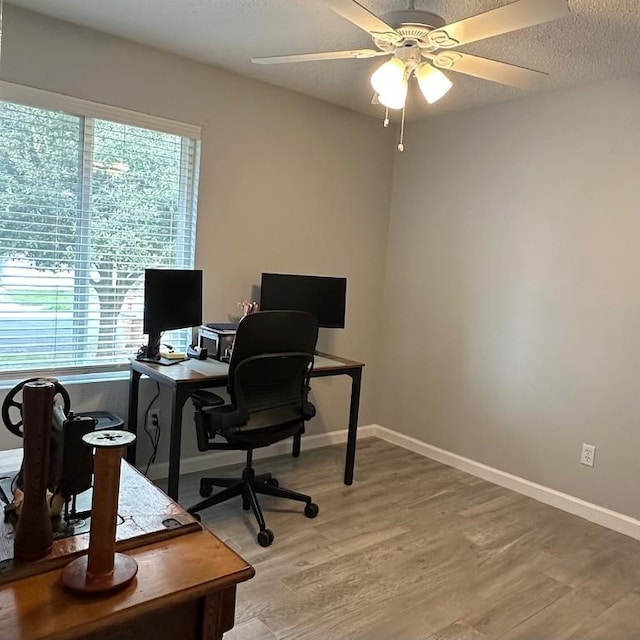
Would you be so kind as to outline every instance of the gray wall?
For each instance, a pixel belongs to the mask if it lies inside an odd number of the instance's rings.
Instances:
[[[381,385],[386,401],[379,404],[380,423],[426,442],[634,517],[640,518],[640,207],[640,79],[627,78],[440,117],[406,127],[406,152],[396,159],[384,299],[385,363]],[[578,464],[583,441],[597,446],[596,465],[593,469]]]
[[[306,97],[126,41],[6,5],[0,79],[203,126],[196,265],[204,270],[205,317],[218,322],[237,312],[236,301],[250,298],[263,270],[346,276],[348,280],[347,329],[321,331],[319,348],[366,362],[361,415],[363,424],[374,421],[371,375],[377,357],[378,325],[387,234],[393,157],[393,133],[382,128],[377,121]],[[320,412],[309,428],[310,433],[347,428],[349,378],[317,380],[313,392]],[[96,408],[126,414],[126,382],[70,386],[75,409]],[[197,453],[188,411],[183,442],[185,456]],[[0,429],[0,448],[17,447],[20,441]],[[163,397],[164,426],[168,427],[168,407]],[[143,401],[150,399],[154,386],[148,383]],[[166,458],[167,438],[162,442],[160,459]]]

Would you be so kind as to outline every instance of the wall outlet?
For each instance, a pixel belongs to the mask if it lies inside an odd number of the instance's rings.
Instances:
[[[580,461],[582,465],[583,464],[592,467],[594,466],[595,459],[595,455],[596,447],[593,445],[583,443]]]
[[[147,428],[150,430],[155,430],[159,429],[160,425],[160,410],[156,408],[149,410]]]

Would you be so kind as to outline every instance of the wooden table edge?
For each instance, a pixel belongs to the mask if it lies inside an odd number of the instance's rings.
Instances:
[[[226,590],[250,579],[255,575],[255,569],[237,553],[218,538],[209,530],[204,528],[200,531],[195,531],[175,539],[161,541],[145,546],[132,549],[128,554],[133,557],[154,552],[170,545],[173,540],[183,540],[192,536],[205,536],[216,541],[225,547],[225,553],[232,554],[243,566],[221,577],[207,580],[183,589],[115,611],[109,611],[103,616],[82,622],[76,626],[69,626],[57,632],[45,631],[46,635],[29,636],[29,640],[70,640],[79,639],[88,634],[98,632],[108,625],[111,618],[115,624],[121,624],[158,609],[158,605],[168,607],[181,604],[193,599],[216,593],[223,594]],[[79,603],[85,596],[71,594],[62,584],[60,576],[62,569],[55,569],[47,573],[57,575],[51,582],[51,588],[68,593],[70,598],[76,598]],[[37,574],[23,579],[28,580],[38,579],[48,574]],[[94,602],[101,596],[88,596],[86,602]],[[0,590],[11,588],[13,583],[7,583]],[[104,598],[117,597],[120,591]],[[134,582],[135,588],[139,588],[137,577]]]
[[[315,355],[328,359],[333,360],[351,368],[362,368],[366,365],[364,363],[339,356],[323,352],[319,352]],[[335,367],[338,369],[342,369],[345,367]]]

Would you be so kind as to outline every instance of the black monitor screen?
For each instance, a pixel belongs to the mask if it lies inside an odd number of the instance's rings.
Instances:
[[[346,292],[346,278],[268,273],[263,273],[261,284],[260,309],[265,311],[272,310],[295,310],[309,312],[315,316],[320,327],[344,328],[345,324]]]
[[[181,270],[147,269],[145,273],[144,302],[144,324],[143,329],[146,334],[157,333],[169,330],[198,326],[202,323],[202,270]]]

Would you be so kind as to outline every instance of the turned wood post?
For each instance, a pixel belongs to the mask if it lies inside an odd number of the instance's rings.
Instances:
[[[94,481],[92,501],[90,533],[88,554],[73,561],[65,567],[62,573],[63,583],[72,590],[87,592],[107,591],[126,586],[137,574],[137,564],[134,559],[124,554],[115,552],[115,545],[121,460],[124,449],[135,441],[135,435],[127,431],[103,430],[86,434],[82,439],[87,445],[95,448],[94,465]]]
[[[52,548],[53,534],[50,515],[46,497],[48,474],[50,442],[55,388],[52,382],[45,380],[38,380],[24,384],[22,409],[24,442],[23,481],[24,498],[15,532],[14,545],[14,556],[17,561],[34,561],[46,556]]]

